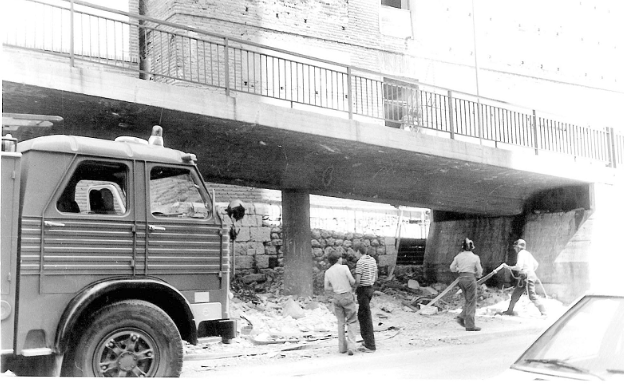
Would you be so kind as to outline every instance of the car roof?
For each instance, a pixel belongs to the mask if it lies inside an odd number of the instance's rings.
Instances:
[[[30,151],[35,151],[57,153],[67,153],[107,157],[119,159],[131,159],[157,162],[190,164],[181,158],[187,153],[176,150],[160,146],[140,143],[127,141],[116,141],[93,138],[89,137],[60,135],[53,135],[49,136],[44,136],[28,140],[18,143],[17,150],[22,153],[26,153]]]
[[[624,291],[619,289],[615,289],[613,290],[592,290],[587,292],[584,296],[595,296],[593,297],[601,296],[622,297],[624,297]]]

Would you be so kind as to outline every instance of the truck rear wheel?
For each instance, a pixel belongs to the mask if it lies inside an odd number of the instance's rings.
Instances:
[[[148,302],[136,300],[128,300],[111,304],[96,312],[74,348],[71,360],[65,367],[64,374],[77,377],[179,377],[182,369],[183,357],[183,349],[181,337],[173,321],[163,310]]]

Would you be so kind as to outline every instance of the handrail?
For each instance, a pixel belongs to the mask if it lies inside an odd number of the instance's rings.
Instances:
[[[2,45],[68,57],[72,67],[77,62],[89,62],[138,74],[143,79],[174,84],[181,82],[225,89],[227,96],[234,92],[242,92],[345,113],[350,120],[358,116],[384,122],[386,126],[418,131],[425,129],[446,133],[452,140],[459,136],[477,138],[494,144],[533,148],[536,154],[547,151],[600,162],[609,167],[624,165],[624,136],[610,128],[597,129],[568,123],[548,117],[544,112],[481,96],[428,84],[406,77],[390,75],[221,35],[198,28],[113,9],[79,0],[62,0],[66,6],[52,4],[39,0],[12,1],[38,8],[24,15],[17,13],[8,20],[16,24],[5,28]],[[76,10],[77,6],[90,10]]]
[[[482,96],[459,90],[449,89],[420,81],[414,78],[402,76],[382,74],[380,72],[356,66],[347,66],[342,63],[298,53],[295,54],[286,50],[244,40],[232,37],[227,37],[207,31],[203,29],[153,18],[146,16],[122,11],[79,0],[59,0],[61,1],[68,2],[122,15],[140,20],[153,22],[162,25],[198,33],[213,37],[226,39],[230,42],[234,42],[246,45],[250,45],[262,49],[270,50],[279,53],[317,62],[328,64],[333,66],[350,68],[351,70],[394,79],[403,82],[417,84],[428,87],[449,90],[456,94],[460,94],[493,102],[526,109],[529,110],[532,108],[513,104],[508,102],[492,98]],[[49,4],[38,0],[25,0],[45,4]]]

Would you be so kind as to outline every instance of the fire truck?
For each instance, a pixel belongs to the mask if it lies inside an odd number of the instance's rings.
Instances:
[[[219,336],[225,344],[236,338],[237,322],[229,317],[229,236],[196,164],[196,155],[164,147],[161,128],[156,125],[149,140],[132,137],[120,137],[113,141],[85,137],[60,135],[42,136],[19,142],[9,134],[2,137],[1,168],[1,371],[10,370],[18,375],[53,376],[176,377],[181,373],[183,362],[183,340],[195,345],[201,337]]]

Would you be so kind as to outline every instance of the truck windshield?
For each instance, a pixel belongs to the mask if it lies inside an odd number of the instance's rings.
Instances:
[[[160,216],[204,219],[209,218],[212,214],[211,202],[208,195],[201,186],[200,181],[193,175],[189,169],[166,167],[153,167],[150,173],[150,199],[151,211],[154,216]]]

